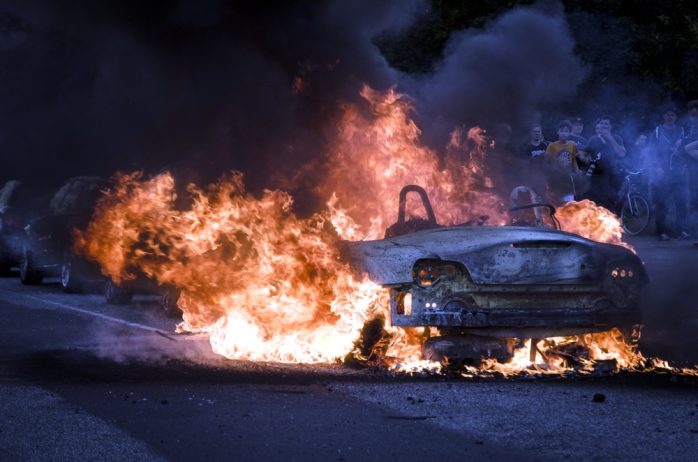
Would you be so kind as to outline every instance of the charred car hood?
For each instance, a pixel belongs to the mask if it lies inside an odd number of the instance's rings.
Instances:
[[[426,230],[382,240],[343,242],[343,255],[357,271],[367,273],[374,282],[386,286],[412,283],[412,269],[415,262],[421,259],[438,259],[461,263],[476,284],[584,284],[601,282],[609,265],[623,264],[632,266],[646,280],[643,264],[636,255],[623,247],[595,242],[574,234],[542,228],[520,227],[488,227],[457,226]]]

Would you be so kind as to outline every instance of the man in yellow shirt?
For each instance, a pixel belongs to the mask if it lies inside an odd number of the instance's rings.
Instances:
[[[587,187],[585,177],[580,171],[577,165],[577,157],[580,155],[576,144],[569,139],[571,131],[571,123],[566,120],[559,123],[557,128],[558,140],[548,145],[544,160],[547,172],[548,182],[548,196],[554,205],[559,205],[570,201],[585,191]]]

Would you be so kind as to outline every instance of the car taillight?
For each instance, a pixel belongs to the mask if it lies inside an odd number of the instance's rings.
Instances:
[[[635,277],[637,273],[632,267],[618,266],[610,270],[610,274],[613,279],[616,280],[631,279]]]

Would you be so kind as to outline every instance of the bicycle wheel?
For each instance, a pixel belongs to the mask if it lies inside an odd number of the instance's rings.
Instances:
[[[647,226],[649,222],[650,212],[650,207],[648,201],[641,195],[633,192],[624,202],[622,207],[620,216],[623,227],[628,234],[633,235],[640,234]]]

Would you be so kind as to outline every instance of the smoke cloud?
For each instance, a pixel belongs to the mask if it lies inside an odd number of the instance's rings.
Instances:
[[[338,101],[356,99],[363,82],[383,90],[395,82],[395,74],[371,42],[372,35],[406,25],[419,2],[326,2],[310,5],[304,2],[282,2],[272,5],[259,5],[255,2],[190,1],[138,2],[73,2],[69,5],[41,2],[0,2],[0,87],[3,103],[0,107],[0,149],[3,153],[3,176],[35,179],[54,185],[77,174],[110,175],[117,169],[174,170],[186,179],[209,180],[232,168],[246,171],[248,183],[265,186],[271,176],[318,155],[323,145],[323,135],[339,110]]]
[[[433,141],[446,139],[447,134],[454,126],[479,124],[489,128],[501,122],[525,127],[535,121],[536,113],[544,107],[562,103],[573,98],[577,87],[585,75],[585,69],[574,51],[574,41],[559,5],[546,11],[535,8],[518,8],[500,17],[482,31],[462,31],[452,36],[443,58],[433,74],[424,79],[411,82],[407,86],[417,98],[419,110],[428,139]]]
[[[297,1],[262,6],[254,2],[193,1],[133,2],[72,2],[69,6],[47,2],[0,2],[0,90],[4,104],[0,106],[0,149],[4,154],[3,177],[33,180],[53,190],[70,175],[110,175],[117,170],[173,171],[180,181],[210,182],[232,168],[243,171],[249,188],[283,187],[302,197],[304,185],[294,184],[293,173],[311,161],[320,162],[332,141],[343,103],[363,104],[358,93],[364,83],[379,91],[393,86],[414,98],[424,141],[441,151],[451,130],[462,125],[492,127],[502,122],[523,126],[535,120],[538,110],[571,100],[586,71],[574,52],[574,43],[559,2],[514,9],[480,30],[455,33],[432,74],[417,78],[393,70],[373,42],[384,33],[400,34],[428,4],[424,1],[325,1],[311,5]]]

